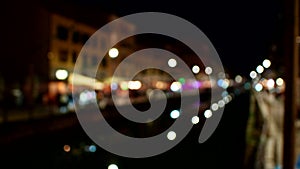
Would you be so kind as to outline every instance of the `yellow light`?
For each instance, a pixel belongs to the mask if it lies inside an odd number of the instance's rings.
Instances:
[[[282,86],[284,84],[284,80],[282,78],[278,78],[276,79],[276,83],[278,86]]]
[[[242,76],[238,75],[235,77],[235,81],[238,83],[241,83],[243,80]]]
[[[104,84],[100,82],[95,82],[94,85],[94,89],[97,90],[102,90],[104,88]]]
[[[75,74],[71,73],[68,80],[69,83],[73,83],[71,84],[74,85],[82,86],[80,85],[87,86],[94,88],[96,90],[103,90],[104,86],[105,85],[101,82],[96,80],[96,79],[86,76],[79,74]]]
[[[159,89],[166,89],[168,87],[166,83],[161,81],[157,81],[155,85],[156,88]]]

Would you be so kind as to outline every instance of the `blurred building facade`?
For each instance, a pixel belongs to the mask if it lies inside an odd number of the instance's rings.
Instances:
[[[51,32],[49,36],[50,36],[50,44],[48,56],[49,62],[49,76],[51,80],[55,80],[56,78],[55,74],[57,70],[65,70],[68,72],[72,72],[78,56],[82,47],[89,38],[96,30],[96,29],[78,22],[69,18],[53,13],[51,14],[50,27]],[[84,58],[87,59],[93,59],[91,58]]]
[[[10,105],[12,108],[35,104],[37,102],[47,102],[49,92],[56,93],[67,91],[69,77],[72,72],[77,59],[83,46],[86,42],[99,27],[97,26],[117,18],[111,14],[104,14],[102,13],[94,17],[101,16],[96,20],[100,23],[93,24],[90,19],[85,22],[81,17],[86,15],[75,15],[77,11],[71,8],[66,8],[66,11],[59,10],[52,8],[52,6],[39,1],[30,6],[26,5],[26,3],[21,1],[11,1],[4,4],[4,10],[1,11],[1,17],[5,24],[1,28],[1,48],[3,59],[0,63],[0,95],[1,102],[5,101],[4,105]],[[114,67],[129,53],[135,44],[134,39],[127,40],[125,44],[119,44],[116,46],[120,52],[118,58],[111,58],[106,55],[98,66],[97,59],[97,52],[99,44],[103,48],[107,46],[113,38],[118,38],[118,34],[111,35],[103,33],[101,39],[98,39],[95,50],[91,52],[91,55],[81,56],[83,59],[80,66],[85,70],[84,74],[88,76],[91,69],[98,67],[96,78],[103,81],[112,75]],[[134,26],[124,22],[120,28],[116,28],[116,31],[126,32],[132,30]],[[59,69],[62,74],[67,73],[67,78],[57,78],[56,74]],[[71,12],[68,16],[64,14]],[[74,14],[74,17],[69,15]]]
[[[72,73],[75,63],[82,69],[82,75],[92,77],[92,70],[97,67],[98,70],[95,78],[100,81],[105,83],[109,83],[116,67],[125,57],[140,49],[142,45],[132,37],[123,40],[114,46],[119,50],[119,55],[115,58],[111,58],[106,54],[101,62],[97,64],[98,51],[103,50],[123,34],[135,31],[134,25],[125,21],[113,28],[115,33],[101,33],[102,37],[97,37],[91,45],[96,45],[89,51],[88,55],[81,55],[80,51],[90,37],[96,32],[98,28],[117,18],[117,17],[111,14],[105,14],[95,15],[83,8],[74,8],[66,6],[52,6],[39,1],[31,6],[27,7],[25,2],[18,2],[16,6],[14,1],[5,4],[5,8],[0,15],[7,24],[1,27],[0,33],[3,38],[0,45],[5,57],[5,62],[0,62],[0,92],[7,94],[0,94],[9,102],[13,102],[12,106],[21,105],[33,105],[36,101],[48,103],[49,99],[49,92],[51,98],[55,99],[57,93],[63,93],[70,92],[68,79]],[[159,41],[164,38],[154,40],[152,44],[160,43],[164,46],[153,46],[171,51],[181,57],[191,69],[194,65],[200,66],[200,72],[196,75],[198,79],[204,78],[204,66],[194,54],[183,45],[172,42]],[[151,83],[163,78],[166,82],[174,80],[167,73],[157,69],[150,69],[144,71],[138,76],[139,80],[147,80]],[[120,77],[127,77],[130,70],[135,68],[136,65],[127,65],[127,71],[121,72]],[[150,58],[149,62],[160,62]],[[76,63],[80,54],[81,61]],[[149,40],[147,36],[144,40]],[[168,65],[165,63],[157,63],[162,64]]]
[[[134,51],[135,46],[136,46],[134,38],[129,38],[124,42],[115,44],[113,47],[117,49],[118,51],[117,57],[111,57],[109,54],[109,47],[123,34],[127,34],[134,31],[134,26],[126,21],[122,21],[108,32],[103,32],[102,30],[98,30],[94,27],[76,20],[75,18],[71,18],[55,13],[49,13],[50,17],[50,34],[48,58],[49,68],[49,87],[48,96],[51,103],[55,102],[62,103],[66,107],[68,106],[68,102],[72,100],[70,96],[72,90],[75,91],[83,86],[98,90],[109,90],[110,86],[110,81],[116,67],[124,58]],[[117,18],[113,15],[107,14],[108,20],[113,20]],[[128,72],[127,71],[123,71],[118,80]],[[75,65],[77,68],[76,74],[74,71]],[[85,91],[77,91],[81,93]]]

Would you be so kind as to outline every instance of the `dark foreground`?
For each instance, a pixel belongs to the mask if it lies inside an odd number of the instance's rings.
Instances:
[[[94,143],[84,132],[78,122],[76,114],[72,113],[59,117],[55,117],[42,121],[33,121],[20,124],[7,124],[1,126],[1,168],[8,167],[5,168],[28,168],[32,169],[36,168],[41,169],[84,169],[89,168],[106,169],[108,165],[113,163],[118,165],[119,169],[163,168],[197,168],[210,169],[231,168],[242,169],[243,167],[245,144],[245,131],[249,108],[249,94],[242,94],[232,101],[231,103],[227,104],[221,121],[215,132],[205,143],[199,144],[198,137],[202,127],[202,124],[196,124],[184,140],[172,149],[160,155],[154,157],[138,159],[121,157],[110,153],[102,149]],[[68,153],[68,145],[71,149]]]

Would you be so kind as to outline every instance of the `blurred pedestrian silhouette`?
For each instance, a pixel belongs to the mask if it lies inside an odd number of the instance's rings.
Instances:
[[[248,120],[248,124],[246,140],[247,146],[246,152],[245,167],[247,169],[273,169],[282,167],[283,143],[283,129],[284,107],[284,98],[282,92],[271,92],[267,90],[263,90],[259,92],[253,90],[252,93],[251,98],[250,115]]]

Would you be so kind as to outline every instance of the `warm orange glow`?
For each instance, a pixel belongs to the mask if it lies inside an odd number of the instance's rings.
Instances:
[[[165,82],[159,81],[158,80],[155,84],[155,87],[158,89],[166,89],[168,86]]]
[[[63,82],[59,82],[58,81],[57,86],[58,93],[63,94],[67,93],[67,85]]]
[[[64,149],[65,152],[70,152],[71,148],[69,145],[64,145],[63,149]]]

